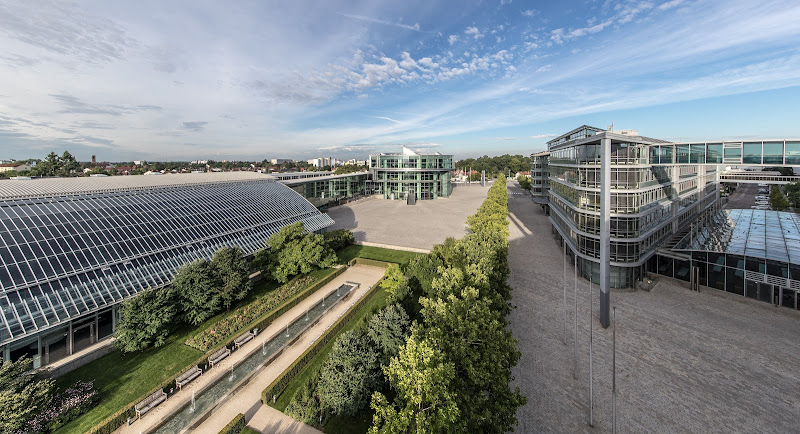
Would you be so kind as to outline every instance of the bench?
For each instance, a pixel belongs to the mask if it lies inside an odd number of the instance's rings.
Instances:
[[[177,377],[175,381],[180,391],[182,386],[187,384],[196,378],[202,375],[202,370],[195,365],[195,366]]]
[[[231,351],[227,347],[223,347],[223,348],[219,350],[210,356],[208,360],[211,367],[215,366],[214,365],[230,355]]]
[[[238,349],[244,344],[248,342],[253,339],[254,335],[249,331],[237,337],[234,341],[236,348]]]
[[[135,406],[135,410],[137,417],[141,418],[144,414],[161,403],[162,402],[167,399],[167,395],[160,389],[149,396]]]

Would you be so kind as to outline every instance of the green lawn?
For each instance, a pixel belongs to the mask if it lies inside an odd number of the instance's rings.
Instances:
[[[400,264],[405,265],[414,257],[424,255],[421,253],[403,251],[377,247],[357,245],[352,245],[338,252],[339,262],[344,264],[356,257]]]
[[[192,363],[203,354],[199,351],[184,345],[188,329],[171,335],[166,344],[158,349],[151,349],[141,353],[124,354],[116,350],[109,354],[100,358],[57,379],[57,385],[63,389],[80,380],[85,381],[94,379],[94,384],[100,394],[101,400],[100,404],[59,430],[59,432],[85,432],[112,414],[126,406]]]
[[[253,429],[246,426],[243,429],[240,434],[262,434],[257,431]]]
[[[224,312],[204,322],[196,328],[185,328],[171,335],[165,345],[156,349],[150,349],[142,353],[124,354],[116,350],[109,354],[100,358],[57,379],[57,385],[63,389],[79,380],[84,381],[94,380],[94,384],[100,395],[101,401],[99,405],[62,428],[58,432],[85,432],[109,416],[118,411],[182,370],[202,356],[201,352],[184,344],[187,338],[209,327],[228,316],[232,312]],[[279,286],[275,282],[262,281],[255,285],[252,292],[232,309],[249,303]],[[315,282],[334,271],[329,269],[310,272]]]
[[[315,356],[293,379],[279,396],[275,403],[269,404],[283,413],[296,391],[306,380],[318,372],[326,360],[336,339],[332,338]],[[354,315],[351,319],[339,332],[339,334],[354,328],[362,321],[366,321],[371,315],[384,307],[388,304],[388,295],[385,290],[381,287],[363,307],[359,312]]]

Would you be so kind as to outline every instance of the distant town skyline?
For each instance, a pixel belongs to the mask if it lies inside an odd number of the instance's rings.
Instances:
[[[460,158],[539,152],[548,140],[583,124],[636,130],[646,136],[674,141],[761,138],[798,138],[796,102],[800,95],[800,3],[789,0],[664,0],[580,1],[404,2],[302,1],[273,4],[251,3],[54,1],[0,2],[0,158],[43,158],[47,153],[68,150],[80,160],[129,161],[308,159],[328,156],[343,159],[363,159],[370,153],[396,151],[401,144],[425,152],[439,152]]]

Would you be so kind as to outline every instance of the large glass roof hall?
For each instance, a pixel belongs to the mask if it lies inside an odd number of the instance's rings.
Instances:
[[[333,220],[287,186],[268,179],[248,179],[236,181],[174,184],[144,188],[97,190],[66,193],[0,197],[0,345],[55,326],[71,319],[115,304],[147,288],[158,288],[168,284],[178,268],[198,258],[209,258],[222,246],[239,246],[247,256],[265,246],[266,241],[283,226],[302,221],[307,231],[317,231],[333,224]]]
[[[800,264],[800,216],[794,213],[761,210],[731,209],[721,211],[714,215],[712,222],[684,236],[673,249],[676,250],[717,252],[784,262],[794,264]]]

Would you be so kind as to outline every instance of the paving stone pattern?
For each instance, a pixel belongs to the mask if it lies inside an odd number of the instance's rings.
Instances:
[[[489,186],[483,187],[477,184],[455,186],[450,197],[433,200],[418,200],[415,205],[407,205],[405,200],[390,200],[378,199],[361,201],[332,208],[327,211],[328,215],[334,219],[335,224],[328,229],[346,228],[353,232],[356,241],[430,250],[434,245],[443,243],[447,237],[461,238],[466,232],[466,218],[474,213],[486,198]]]
[[[651,291],[612,290],[611,304],[617,307],[617,432],[706,433],[728,432],[775,433],[800,432],[800,313],[711,289],[693,292],[663,277]],[[568,313],[566,346],[564,342],[563,255],[551,233],[551,226],[542,209],[524,195],[510,195],[510,283],[513,288],[514,309],[509,319],[522,356],[514,371],[515,383],[529,399],[528,404],[518,410],[518,432],[611,432],[612,327],[603,330],[597,321],[598,287],[594,286],[593,366],[594,374],[594,428],[589,426],[588,348],[589,334],[589,282],[578,277],[578,378],[573,380],[574,305],[573,268],[568,263],[566,280]],[[518,192],[518,185],[509,186],[511,192]]]

